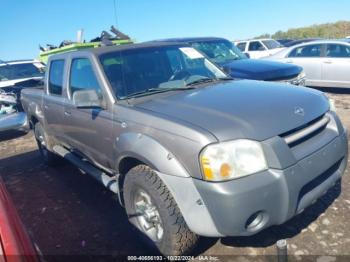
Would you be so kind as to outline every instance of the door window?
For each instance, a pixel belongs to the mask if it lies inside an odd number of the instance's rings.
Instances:
[[[326,50],[326,55],[327,57],[338,58],[349,58],[350,56],[350,47],[348,46],[343,45],[339,44],[328,44]]]
[[[313,45],[309,45],[298,47],[294,49],[293,49],[289,55],[289,57],[320,57],[321,55],[321,49],[322,45],[320,44],[317,44]]]
[[[50,94],[59,95],[63,94],[62,93],[63,80],[64,68],[64,60],[52,60],[50,64],[49,79],[49,83],[48,87],[49,91]]]
[[[265,49],[263,45],[258,41],[253,41],[249,43],[249,51],[264,51]]]
[[[98,94],[102,97],[102,94],[101,89],[98,83],[98,81],[94,72],[90,61],[88,58],[76,58],[78,59],[73,59],[72,62],[70,72],[70,90],[72,97],[74,93],[75,92],[81,90],[96,90]]]

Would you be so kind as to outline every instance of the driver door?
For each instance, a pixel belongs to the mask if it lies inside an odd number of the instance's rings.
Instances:
[[[73,101],[74,93],[78,91],[87,90],[95,90],[103,105],[107,95],[104,93],[99,80],[95,72],[93,65],[88,57],[76,57],[71,60],[69,83],[67,92],[69,98],[64,110],[65,124],[65,136],[70,146],[91,160],[103,166],[107,166],[112,156],[112,150],[113,146],[112,135],[113,126],[112,115],[104,108],[77,108]]]

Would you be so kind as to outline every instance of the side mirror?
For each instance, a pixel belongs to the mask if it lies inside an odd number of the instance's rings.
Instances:
[[[73,101],[74,105],[78,108],[102,108],[102,101],[99,96],[96,90],[78,90],[80,91],[75,91],[73,94]]]
[[[249,57],[250,59],[250,57],[249,53],[244,53],[248,59]]]

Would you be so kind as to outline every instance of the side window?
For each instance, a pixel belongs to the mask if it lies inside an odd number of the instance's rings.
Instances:
[[[328,44],[326,50],[326,55],[327,57],[340,58],[349,58],[350,56],[350,47],[348,46],[337,44]]]
[[[294,49],[290,52],[289,57],[320,57],[321,55],[321,49],[322,45],[318,44],[314,45],[309,45],[298,47]]]
[[[62,93],[63,82],[64,66],[64,60],[52,60],[50,64],[49,79],[49,83],[48,87],[49,91],[50,94],[59,95],[63,94]]]
[[[96,90],[98,94],[102,97],[102,92],[92,67],[90,60],[87,58],[76,58],[78,59],[73,59],[72,62],[70,72],[70,84],[69,82],[71,95],[73,95],[75,91],[84,90]]]
[[[249,43],[249,51],[264,51],[265,49],[262,44],[258,41],[253,41]]]
[[[237,43],[237,48],[238,48],[243,52],[245,52],[246,44],[246,42],[242,42],[238,44]]]

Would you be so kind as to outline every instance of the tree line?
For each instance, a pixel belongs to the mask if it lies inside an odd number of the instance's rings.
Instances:
[[[344,38],[350,35],[350,21],[339,21],[334,23],[317,24],[305,27],[288,29],[287,31],[278,31],[273,34],[264,34],[254,38],[262,38],[285,39],[291,39],[314,38],[325,38],[329,39]]]

